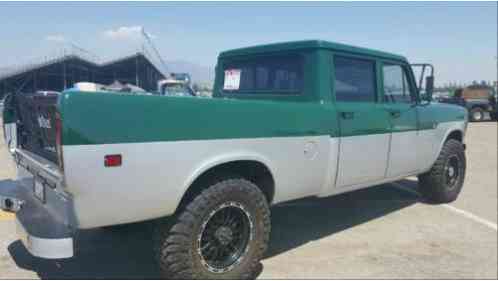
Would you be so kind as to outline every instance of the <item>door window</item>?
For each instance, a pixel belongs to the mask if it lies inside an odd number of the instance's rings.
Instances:
[[[410,88],[405,71],[400,65],[390,64],[384,64],[382,68],[383,70],[384,99],[386,102],[397,103],[411,103],[415,101],[414,96],[410,90]]]
[[[335,77],[334,81],[336,101],[357,102],[376,102],[375,64],[374,61],[346,57],[336,56],[334,60]]]

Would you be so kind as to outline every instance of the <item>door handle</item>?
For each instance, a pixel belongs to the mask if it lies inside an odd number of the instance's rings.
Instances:
[[[399,118],[401,115],[401,111],[399,110],[390,109],[388,110],[387,110],[392,118]]]
[[[346,119],[353,119],[354,117],[354,112],[340,112],[340,114],[341,118]]]

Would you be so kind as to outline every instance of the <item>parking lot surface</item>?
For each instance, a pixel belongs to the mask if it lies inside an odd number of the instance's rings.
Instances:
[[[430,278],[435,279],[456,278],[497,278],[497,168],[497,122],[492,122],[470,123],[466,138],[467,148],[467,172],[465,184],[458,200],[450,205],[433,205],[423,202],[416,192],[417,180],[412,178],[330,198],[293,201],[272,208],[272,234],[268,253],[262,262],[260,278],[364,278],[369,279],[384,278]],[[0,212],[0,279],[36,278],[51,279],[69,278],[86,279],[104,278],[115,279],[141,279],[160,278],[152,258],[149,224],[136,224],[122,227],[119,231],[96,229],[82,232],[77,241],[77,257],[66,260],[43,260],[31,257],[16,238],[13,215]],[[4,180],[14,177],[14,169],[4,145],[2,135],[0,143],[0,188]]]

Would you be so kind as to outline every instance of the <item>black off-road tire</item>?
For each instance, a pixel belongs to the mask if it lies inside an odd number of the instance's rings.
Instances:
[[[450,138],[444,145],[435,163],[432,167],[431,170],[426,173],[419,175],[419,190],[424,197],[424,198],[433,203],[448,203],[456,200],[462,188],[464,182],[466,167],[466,158],[463,144],[456,140]],[[457,178],[453,180],[454,184],[449,185],[447,179],[449,172],[449,162],[453,163],[458,161],[458,167],[452,169],[458,174]]]
[[[139,222],[131,223],[115,225],[101,227],[101,229],[107,232],[120,233],[125,233],[139,230],[142,231],[152,231],[154,225],[152,221],[143,221]]]
[[[157,225],[154,235],[156,258],[163,278],[172,279],[250,279],[255,278],[260,268],[260,261],[267,247],[270,235],[270,212],[267,200],[264,195],[255,184],[247,180],[240,178],[229,177],[218,181],[210,186],[196,197],[179,212],[174,220]],[[247,218],[247,222],[251,222],[249,229],[246,233],[251,233],[244,248],[245,252],[241,254],[242,258],[228,267],[227,271],[215,272],[209,267],[200,251],[200,236],[213,214],[221,207],[234,203],[242,206]]]
[[[469,114],[470,120],[470,121],[475,122],[480,122],[484,120],[484,112],[482,108],[478,107],[475,107],[471,109]],[[479,116],[481,117],[478,117]]]

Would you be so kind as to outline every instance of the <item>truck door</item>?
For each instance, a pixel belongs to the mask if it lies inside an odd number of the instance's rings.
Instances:
[[[333,94],[338,116],[340,131],[338,166],[338,173],[336,179],[336,187],[352,187],[366,183],[384,179],[387,164],[389,143],[389,130],[390,126],[387,112],[378,101],[376,66],[376,61],[372,59],[342,55],[334,55],[332,66]]]
[[[417,105],[415,86],[413,82],[412,77],[408,76],[407,65],[403,65],[389,62],[383,62],[381,67],[384,106],[389,115],[389,119],[391,127],[391,133],[389,159],[386,176],[390,178],[409,174],[417,171],[418,166],[417,159],[418,138],[417,123]]]

